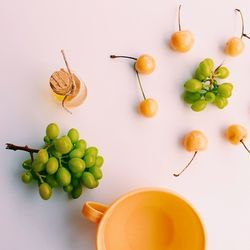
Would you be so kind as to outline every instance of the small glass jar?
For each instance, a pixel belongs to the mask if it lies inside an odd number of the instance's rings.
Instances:
[[[74,73],[72,73],[73,78],[75,83],[75,89],[73,94],[67,96],[66,100],[65,100],[64,104],[66,108],[71,108],[76,107],[82,104],[85,100],[87,96],[87,88],[84,82],[80,80],[80,78]],[[56,93],[56,92],[52,87],[53,94],[56,99],[57,100],[61,102],[62,102],[66,95]],[[65,70],[61,69],[62,72],[63,70],[66,74],[67,73]],[[51,77],[52,79],[52,76]],[[51,83],[51,80],[50,81]]]

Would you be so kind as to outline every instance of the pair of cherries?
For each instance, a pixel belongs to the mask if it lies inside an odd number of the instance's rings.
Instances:
[[[110,58],[124,58],[129,59],[135,61],[134,66],[140,89],[142,94],[143,100],[139,103],[138,108],[139,113],[145,117],[150,118],[156,115],[156,114],[158,110],[158,103],[152,98],[147,98],[144,91],[139,74],[147,75],[151,74],[154,70],[156,65],[153,57],[149,55],[142,55],[137,58],[128,56],[119,55],[119,56],[115,55],[111,55]]]
[[[194,37],[191,31],[187,30],[182,30],[181,27],[180,16],[181,4],[179,7],[178,15],[178,19],[179,31],[175,32],[171,37],[170,41],[170,45],[172,49],[178,52],[186,52],[190,50],[193,47],[194,43]],[[225,54],[233,57],[237,56],[243,52],[245,45],[243,39],[245,37],[249,39],[250,39],[250,37],[245,33],[244,28],[244,21],[242,13],[239,9],[234,9],[240,14],[241,18],[242,31],[240,37],[233,37],[228,40],[225,45],[224,50]]]
[[[194,130],[185,135],[183,142],[183,145],[186,150],[190,152],[194,152],[194,154],[192,158],[188,164],[178,173],[173,175],[176,177],[180,176],[189,166],[192,162],[199,151],[204,151],[207,147],[208,141],[204,133],[200,131],[196,130]],[[240,125],[231,125],[226,129],[225,133],[225,137],[231,144],[235,145],[242,144],[247,151],[249,154],[250,152],[244,141],[247,137],[247,129]]]

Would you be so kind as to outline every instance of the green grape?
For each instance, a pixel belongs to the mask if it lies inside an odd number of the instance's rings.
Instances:
[[[65,168],[64,167],[60,167],[56,173],[56,177],[59,184],[59,185],[64,186],[66,186],[70,184],[71,180],[71,175],[69,171]]]
[[[92,174],[88,172],[84,172],[81,178],[81,180],[84,186],[85,186],[90,189],[96,188],[98,185],[98,181],[96,181],[93,175],[94,174]]]
[[[77,187],[78,186],[80,182],[79,182],[78,178],[74,177],[72,177],[71,182],[71,183],[73,187]]]
[[[199,80],[195,79],[191,79],[187,81],[186,81],[184,85],[184,88],[188,91],[193,93],[194,92],[199,92],[202,88],[202,84]]]
[[[69,155],[70,158],[82,158],[84,155],[84,151],[80,150],[82,149],[77,148],[73,150],[72,150]]]
[[[81,139],[79,140],[75,143],[75,148],[77,148],[83,151],[84,152],[87,146],[87,144],[85,140]]]
[[[63,190],[68,193],[72,192],[73,188],[73,185],[69,184],[69,185],[63,187]]]
[[[53,147],[50,149],[50,153],[55,157],[58,159],[62,157],[62,153],[61,153],[57,151],[56,151],[55,147]]]
[[[74,187],[71,193],[72,198],[75,199],[79,198],[81,196],[82,192],[82,190],[83,190],[81,185],[76,186],[78,187]]]
[[[232,90],[231,86],[226,83],[222,83],[224,84],[219,85],[218,90],[218,94],[222,97],[228,98],[229,97],[232,95]]]
[[[80,178],[82,176],[82,172],[77,172],[79,173],[72,173],[72,176],[75,178]]]
[[[25,169],[30,169],[32,165],[32,160],[30,159],[25,160],[22,164],[22,167]]]
[[[70,139],[72,143],[76,143],[78,141],[79,137],[79,133],[77,129],[73,128],[71,128],[68,133],[69,134],[67,134]]]
[[[35,160],[32,162],[32,167],[33,171],[38,172],[40,172],[44,170],[45,168],[45,164],[41,162],[37,159],[33,159]]]
[[[104,158],[101,156],[97,156],[95,164],[96,167],[101,167],[102,166],[104,162]]]
[[[213,103],[214,105],[221,109],[223,109],[226,105],[227,107],[228,102],[226,98],[221,96],[216,96],[215,101]]]
[[[49,156],[47,150],[45,149],[40,149],[37,155],[37,159],[44,164],[48,161]]]
[[[47,175],[45,179],[45,182],[49,184],[51,188],[54,188],[58,186],[58,183],[54,175]]]
[[[185,91],[183,95],[183,98],[185,102],[191,104],[198,100],[200,100],[201,96],[199,92],[195,92],[193,93],[186,91]]]
[[[218,68],[216,72],[216,76],[217,78],[224,79],[228,77],[229,75],[229,71],[227,67],[223,66],[222,66]]]
[[[229,87],[232,92],[233,88],[233,84],[231,83],[224,83],[220,85],[224,85],[228,87],[228,89]]]
[[[103,175],[101,169],[98,167],[95,166],[88,169],[88,171],[93,175],[96,180],[97,180],[101,179]]]
[[[85,164],[87,169],[88,168],[94,166],[96,161],[96,157],[92,155],[85,155],[84,158]]]
[[[49,138],[50,139],[56,139],[59,134],[59,126],[58,128],[57,124],[53,123],[51,123],[47,126],[46,130],[46,134]]]
[[[46,170],[49,175],[51,175],[57,172],[59,165],[57,158],[53,157],[50,157],[46,165]]]
[[[214,67],[214,63],[212,59],[210,58],[206,58],[202,61],[204,62],[208,65],[211,71],[212,71]]]
[[[67,136],[62,136],[62,137],[56,140],[55,141],[55,147],[56,151],[57,151],[62,154],[66,154],[70,152],[71,151],[73,146],[71,141],[69,137]]]
[[[42,183],[39,187],[39,193],[42,199],[47,200],[51,197],[52,193],[52,190],[49,184],[47,183]]]
[[[46,134],[46,137],[45,135],[43,139],[46,144],[50,144],[50,139]]]
[[[215,99],[216,96],[215,95],[213,92],[207,92],[205,95],[205,99],[207,102],[211,102],[212,103]]]
[[[31,173],[29,172],[31,171],[26,171],[28,172],[23,172],[21,176],[22,181],[27,184],[31,182],[33,178]]]
[[[205,77],[201,72],[200,68],[198,67],[195,72],[194,77],[196,79],[200,81],[204,81],[202,80],[206,79],[206,75]]]
[[[202,75],[206,77],[210,77],[212,72],[211,73],[211,68],[209,64],[205,61],[202,61],[199,66],[199,71]]]
[[[192,110],[197,112],[201,111],[205,109],[207,105],[207,101],[203,100],[200,100],[196,101],[193,105],[192,103],[191,108]]]
[[[69,160],[68,165],[71,172],[75,174],[80,173],[82,173],[84,171],[85,167],[85,162],[81,159],[77,158],[73,158]]]
[[[90,147],[86,149],[85,154],[86,155],[92,155],[96,157],[98,154],[98,149],[95,147]]]

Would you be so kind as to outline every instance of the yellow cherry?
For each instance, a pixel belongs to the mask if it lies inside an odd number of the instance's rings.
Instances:
[[[170,39],[170,47],[175,51],[183,53],[188,51],[193,47],[194,43],[194,37],[192,33],[192,32],[186,30],[184,31],[181,30],[180,17],[180,15],[181,5],[179,6],[178,15],[178,19],[179,31],[173,33]]]
[[[236,145],[240,143],[241,143],[242,140],[246,139],[247,135],[247,129],[240,125],[230,125],[226,130],[226,137],[228,141],[232,144]]]
[[[190,50],[193,46],[194,42],[194,38],[191,32],[189,31],[178,31],[172,34],[170,41],[170,45],[172,49],[178,52],[186,52]]]
[[[202,131],[194,130],[185,135],[183,142],[183,145],[186,150],[190,152],[199,151],[205,150],[207,146],[208,142],[206,136],[201,132]]]
[[[224,50],[226,54],[233,57],[237,56],[242,53],[245,47],[245,45],[242,39],[238,37],[234,37],[230,39],[229,39],[226,44]]]
[[[149,55],[142,55],[136,60],[135,64],[135,68],[138,73],[145,74],[150,74],[154,71],[155,67],[155,61],[153,57]]]
[[[157,102],[153,99],[151,98],[150,98],[143,100],[139,105],[139,112],[145,117],[150,118],[154,116],[156,115],[154,114],[156,114],[158,110],[158,106]]]
[[[242,13],[239,9],[234,10],[238,12],[239,12],[241,17],[241,21],[242,27],[241,37],[233,37],[229,39],[226,43],[224,50],[225,54],[231,56],[231,57],[235,57],[239,55],[244,51],[245,45],[243,41],[243,37],[250,39],[250,38],[246,33],[245,35],[244,28],[244,21]]]
[[[244,142],[244,141],[247,137],[247,129],[240,125],[230,125],[226,130],[225,135],[228,141],[232,144],[237,145],[241,143],[248,152],[249,154],[250,152],[250,151]]]
[[[190,165],[194,159],[198,152],[198,151],[202,151],[206,149],[207,147],[208,141],[204,133],[198,130],[194,130],[185,135],[184,139],[183,140],[183,145],[186,150],[190,152],[194,152],[193,156],[189,162],[179,173],[173,175],[176,177],[180,176]]]

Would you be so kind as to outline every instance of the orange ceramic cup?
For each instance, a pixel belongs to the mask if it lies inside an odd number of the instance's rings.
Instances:
[[[163,189],[150,188],[133,191],[121,197],[110,206],[105,205],[93,202],[86,202],[83,207],[82,211],[83,215],[93,222],[99,223],[97,234],[96,246],[97,250],[205,250],[205,236],[202,224],[197,214],[194,210],[188,203],[178,196]]]

